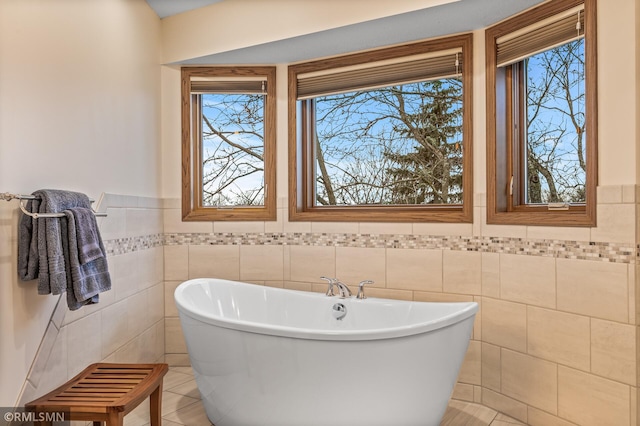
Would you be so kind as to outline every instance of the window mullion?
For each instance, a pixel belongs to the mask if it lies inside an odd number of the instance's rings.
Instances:
[[[518,136],[517,132],[518,122],[518,92],[513,89],[518,84],[513,84],[518,80],[514,65],[507,68],[505,82],[506,88],[505,93],[507,97],[506,102],[506,109],[512,112],[507,115],[506,127],[507,127],[506,135],[507,139],[506,148],[506,166],[505,175],[507,186],[505,187],[507,211],[512,211],[517,203],[513,201],[518,199],[519,190],[518,163]]]
[[[527,93],[526,76],[524,64],[521,62],[515,66],[515,71],[517,80],[514,89],[517,93],[517,100],[515,103],[516,110],[515,115],[517,122],[515,130],[516,132],[516,159],[517,161],[515,170],[517,170],[514,174],[518,177],[517,182],[517,192],[514,205],[522,206],[526,205],[527,181],[527,168],[528,162],[527,157],[528,153],[527,148],[527,136],[528,132],[527,119]]]
[[[202,143],[203,137],[201,121],[202,113],[202,94],[192,94],[192,133],[193,137],[191,142],[193,155],[193,163],[195,166],[193,169],[193,180],[192,184],[193,198],[193,208],[201,206],[203,202],[203,188],[201,183],[203,180],[203,160]]]
[[[304,186],[306,193],[306,206],[314,206],[317,198],[317,191],[316,186],[317,178],[315,165],[317,161],[317,154],[316,139],[317,135],[316,124],[316,115],[315,100],[310,99],[303,102],[306,107],[305,120],[306,127],[304,144],[308,153],[303,154],[305,159],[306,169],[305,174],[307,181]]]

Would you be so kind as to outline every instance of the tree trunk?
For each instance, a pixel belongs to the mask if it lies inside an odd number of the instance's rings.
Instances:
[[[316,134],[315,140],[316,152],[316,158],[321,175],[321,181],[326,191],[329,205],[336,205],[336,199],[331,180],[327,171],[323,153],[319,141],[319,139]]]

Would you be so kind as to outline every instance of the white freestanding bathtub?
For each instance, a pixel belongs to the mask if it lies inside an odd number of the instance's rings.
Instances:
[[[477,303],[428,303],[369,298],[365,299],[329,297],[323,294],[279,289],[217,279],[194,279],[180,284],[174,293],[191,362],[207,415],[216,426],[438,426],[445,411],[469,342],[477,307]],[[333,305],[340,302],[346,309],[346,315],[340,321],[333,316]]]

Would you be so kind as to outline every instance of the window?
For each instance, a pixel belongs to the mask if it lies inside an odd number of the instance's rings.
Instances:
[[[597,172],[595,0],[554,0],[496,25],[486,30],[487,75],[487,223],[570,226],[594,226],[595,222]]]
[[[182,205],[183,221],[232,220],[276,220],[275,165],[275,67],[184,67],[182,71],[182,125],[183,129],[182,152],[183,174]]]
[[[472,222],[471,80],[472,72],[472,36],[468,34],[293,65],[289,67],[289,220],[337,221]]]

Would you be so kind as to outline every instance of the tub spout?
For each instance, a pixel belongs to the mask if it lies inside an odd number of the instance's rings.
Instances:
[[[335,296],[335,287],[338,287],[339,297],[342,298],[350,297],[353,294],[346,284],[342,283],[339,279],[326,277],[324,276],[319,277],[328,283],[328,287],[326,292],[326,296]]]
[[[348,286],[340,281],[338,280],[333,284],[338,287],[339,293],[339,297],[342,298],[351,297],[352,293]]]

